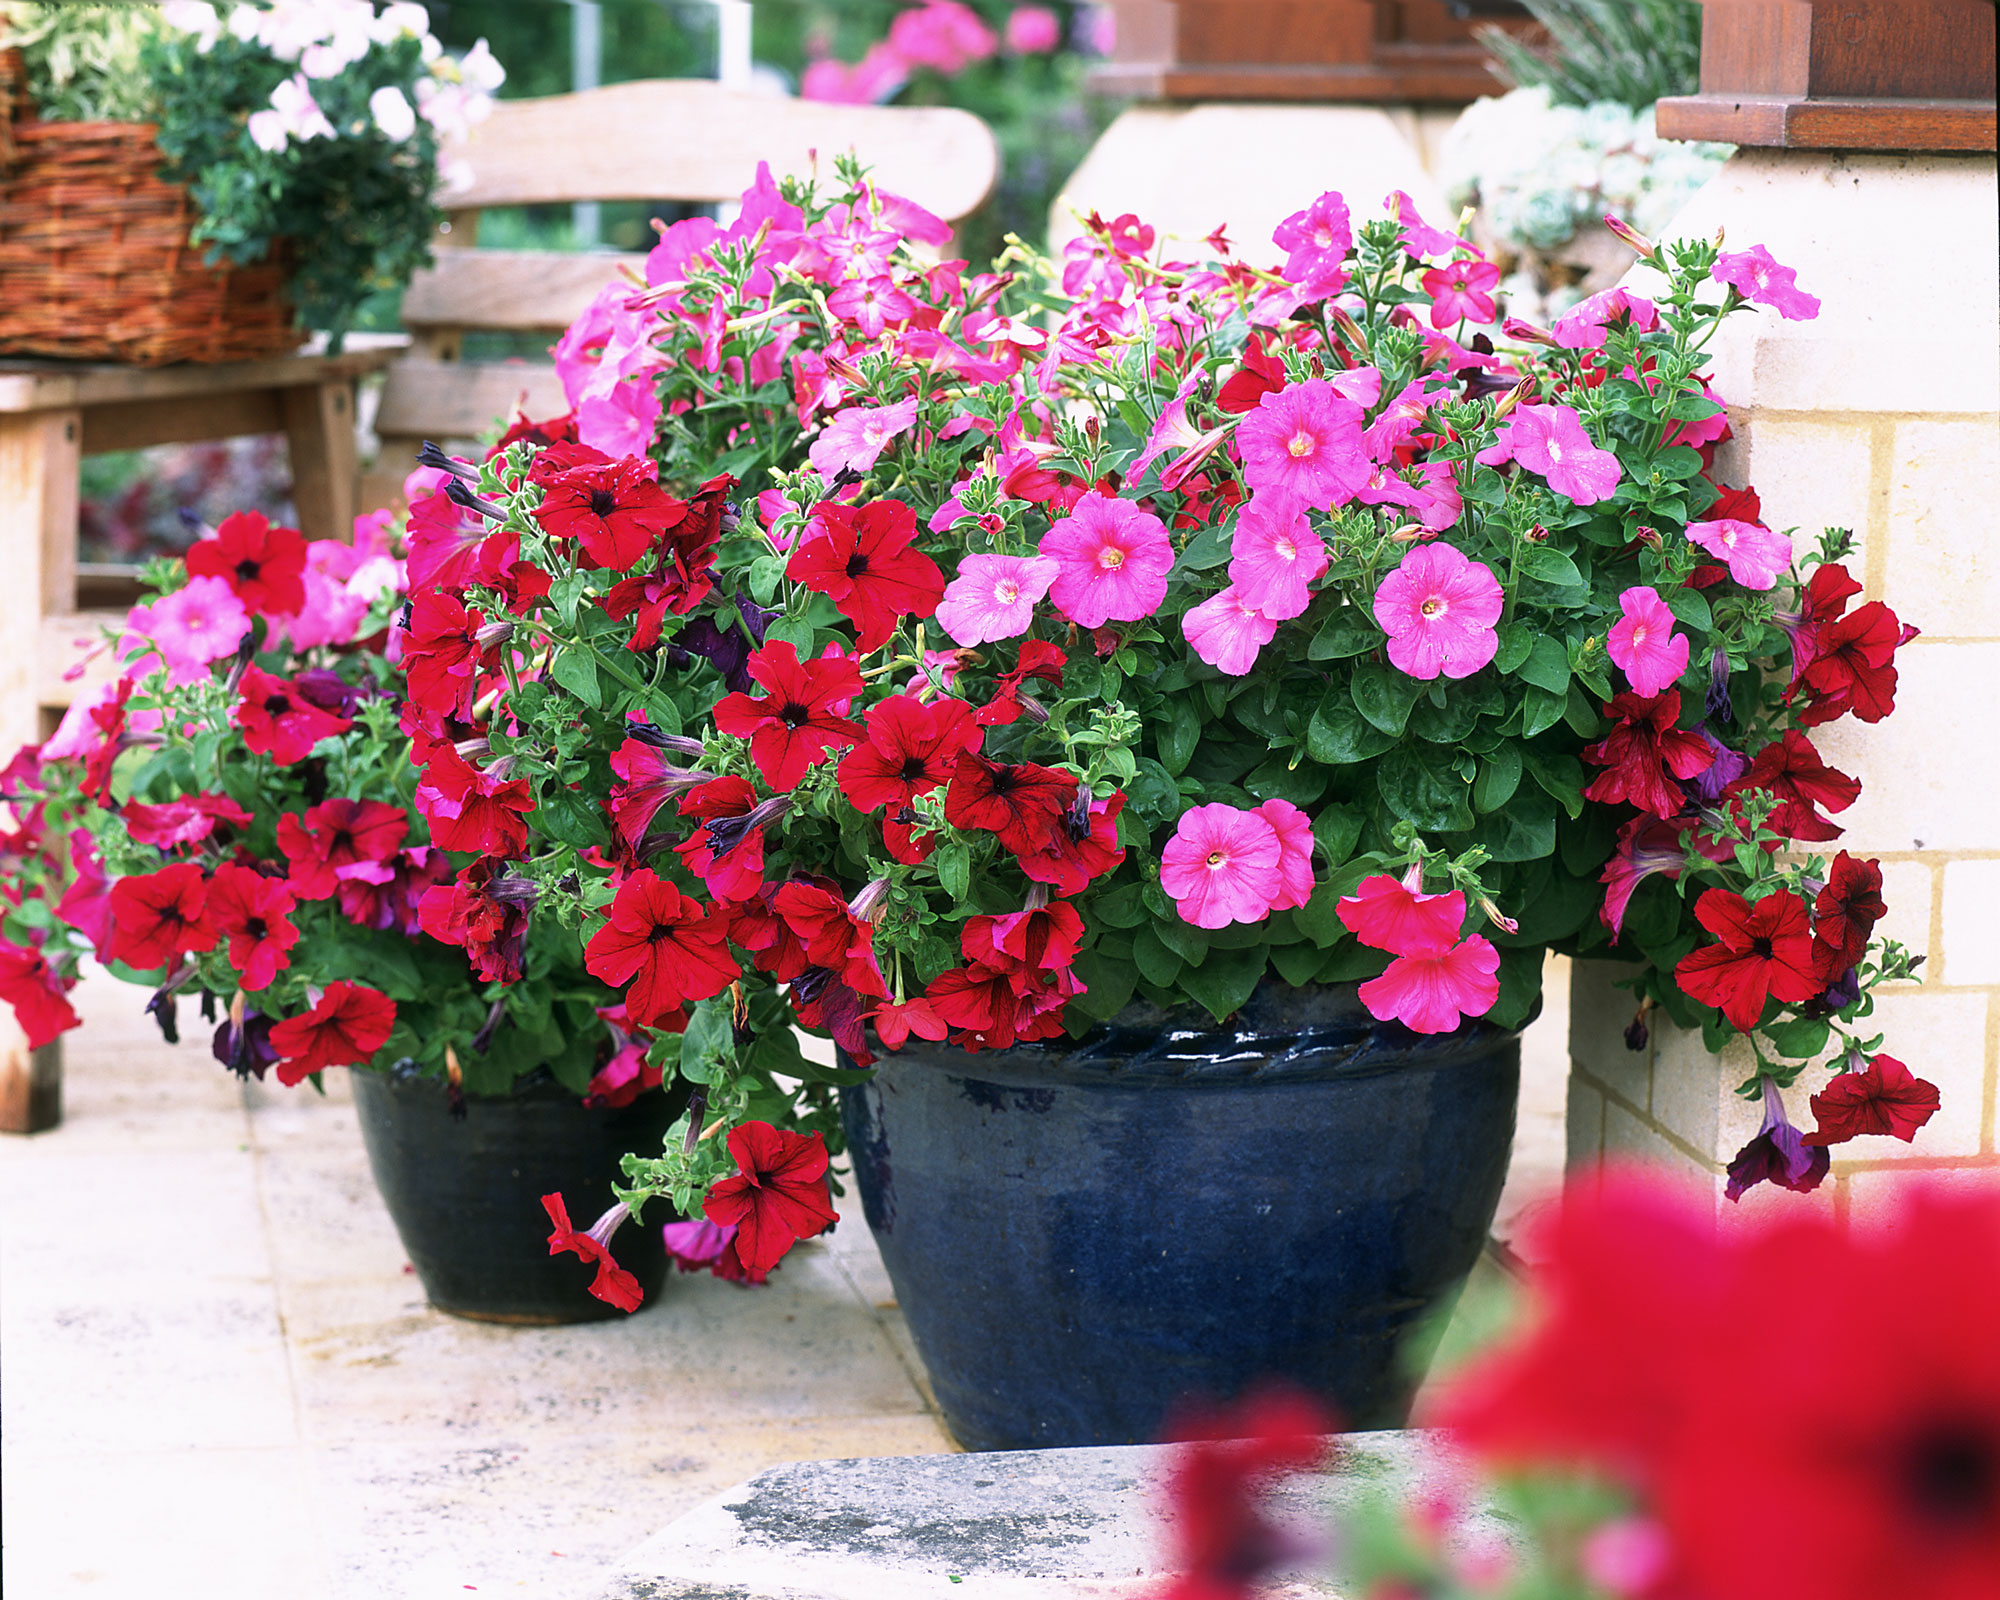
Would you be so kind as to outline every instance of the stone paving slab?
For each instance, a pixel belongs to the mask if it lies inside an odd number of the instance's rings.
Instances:
[[[1172,1452],[1162,1447],[1128,1446],[788,1464],[765,1471],[686,1514],[623,1559],[621,1573],[597,1600],[928,1600],[932,1597],[1047,1596],[1054,1600],[1121,1600],[1154,1594],[1172,1573],[1170,1532],[1161,1488]],[[1307,1550],[1323,1549],[1333,1517],[1371,1489],[1409,1485],[1446,1463],[1436,1443],[1424,1433],[1350,1434],[1334,1469],[1283,1484],[1272,1495],[1271,1514]],[[1304,1568],[1284,1575],[1277,1593],[1332,1597],[1339,1591]]]

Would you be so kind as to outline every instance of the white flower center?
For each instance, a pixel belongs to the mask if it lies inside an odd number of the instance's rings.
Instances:
[[[1288,441],[1287,448],[1290,455],[1296,459],[1302,459],[1312,454],[1317,446],[1316,437],[1309,431],[1302,428]]]
[[[1649,630],[1646,624],[1640,623],[1634,626],[1630,636],[1631,645],[1634,650],[1642,649],[1645,645],[1649,636]]]
[[[1097,563],[1102,571],[1112,571],[1121,568],[1126,554],[1114,546],[1107,545],[1100,550],[1097,557]]]
[[[1443,617],[1449,610],[1448,600],[1439,595],[1433,595],[1426,598],[1420,606],[1421,615],[1428,619]]]
[[[1002,604],[1011,604],[1017,601],[1021,592],[1019,584],[1011,579],[1003,579],[995,587],[994,594],[996,601]]]
[[[1559,441],[1551,439],[1548,444],[1548,454],[1551,462],[1560,462],[1563,458],[1563,447]]]
[[[1274,541],[1273,552],[1277,558],[1289,563],[1294,562],[1299,558],[1298,546],[1286,536]]]
[[[1219,870],[1227,866],[1230,858],[1225,851],[1219,849],[1211,851],[1206,859],[1205,866],[1212,871]]]

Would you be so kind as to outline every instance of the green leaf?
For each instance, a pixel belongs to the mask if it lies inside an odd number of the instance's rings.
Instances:
[[[1582,587],[1584,580],[1581,573],[1569,556],[1547,545],[1528,545],[1521,552],[1518,568],[1521,575],[1559,587]]]
[[[1175,913],[1171,913],[1167,917],[1155,920],[1150,926],[1160,942],[1191,966],[1202,964],[1208,954],[1210,941],[1208,932],[1188,924]]]
[[[1513,1029],[1525,1026],[1540,1000],[1542,983],[1543,947],[1536,946],[1531,948],[1504,948],[1500,950],[1499,993],[1494,1005],[1487,1013],[1487,1019],[1502,1028]]]
[[[1338,867],[1352,854],[1366,824],[1366,816],[1359,808],[1343,804],[1324,806],[1312,819],[1312,828],[1317,842],[1330,866]]]
[[[961,840],[955,840],[942,846],[935,852],[931,863],[936,873],[940,886],[953,902],[962,903],[966,898],[970,885],[971,868],[969,847]]]
[[[1202,720],[1196,707],[1184,698],[1174,700],[1171,721],[1158,740],[1160,761],[1169,774],[1177,778],[1186,770],[1200,737]]]
[[[1571,670],[1566,649],[1561,641],[1547,634],[1535,639],[1527,659],[1517,670],[1517,675],[1526,682],[1556,695],[1565,694],[1571,681]]]
[[[1323,949],[1333,946],[1346,936],[1348,931],[1339,918],[1337,908],[1340,896],[1334,885],[1322,883],[1317,887],[1308,903],[1294,911],[1295,925],[1317,946]]]
[[[1316,943],[1286,945],[1275,948],[1270,953],[1271,963],[1286,982],[1296,986],[1301,986],[1315,980],[1319,970],[1325,963],[1325,956]]]
[[[1162,987],[1171,987],[1184,969],[1184,961],[1162,943],[1151,926],[1141,927],[1133,940],[1133,961],[1141,977]]]
[[[1089,902],[1089,922],[1116,929],[1127,929],[1136,927],[1145,920],[1147,914],[1140,897],[1140,884],[1128,883],[1112,891],[1099,894]]]
[[[1326,772],[1316,764],[1304,762],[1301,753],[1290,758],[1276,756],[1263,763],[1243,780],[1243,786],[1258,800],[1281,799],[1303,807],[1317,800],[1326,789],[1328,780]]]
[[[1456,832],[1471,828],[1475,822],[1470,802],[1470,787],[1441,757],[1428,749],[1405,747],[1389,752],[1377,768],[1376,777],[1379,795],[1392,816],[1408,821],[1425,832]]]
[[[1556,844],[1556,810],[1553,802],[1535,789],[1515,795],[1509,803],[1481,820],[1474,839],[1487,848],[1495,862],[1535,861],[1553,855]]]
[[[595,659],[586,649],[558,649],[551,662],[550,671],[555,680],[591,709],[601,708],[601,693]]]
[[[1669,590],[1664,598],[1677,620],[1695,632],[1707,632],[1713,629],[1713,615],[1708,600],[1699,590],[1681,587]]]
[[[1333,612],[1315,635],[1308,648],[1308,659],[1314,661],[1343,659],[1364,653],[1379,646],[1385,640],[1382,630],[1357,607],[1343,606]]]
[[[1482,813],[1490,813],[1507,804],[1519,786],[1523,768],[1522,754],[1518,745],[1510,741],[1502,743],[1482,761],[1472,796],[1475,809]]]
[[[588,587],[590,574],[584,571],[574,571],[562,575],[550,585],[549,597],[565,627],[573,626],[581,599]]]
[[[1348,764],[1369,760],[1396,746],[1396,738],[1364,720],[1345,685],[1335,684],[1307,726],[1307,751],[1313,760],[1335,765]]]
[[[766,635],[767,641],[778,640],[791,643],[802,660],[811,654],[815,639],[815,630],[810,621],[802,617],[780,617],[770,625]]]
[[[1086,1015],[1100,1021],[1110,1019],[1129,1002],[1136,986],[1137,972],[1132,962],[1110,958],[1095,947],[1079,951],[1072,970],[1086,987],[1084,994],[1070,1002]]]
[[[1399,737],[1404,733],[1412,708],[1425,689],[1425,684],[1407,674],[1371,660],[1358,667],[1352,680],[1352,697],[1357,708],[1370,724],[1388,734]]]
[[[1661,451],[1652,458],[1652,468],[1659,475],[1671,480],[1682,480],[1694,478],[1702,471],[1702,457],[1698,450],[1685,446],[1674,446]]]
[[[1830,1023],[1824,1018],[1799,1018],[1772,1024],[1762,1031],[1773,1047],[1784,1057],[1800,1060],[1813,1060],[1826,1048],[1830,1035]]]
[[[1530,751],[1524,757],[1527,772],[1543,790],[1558,802],[1573,820],[1580,815],[1583,807],[1582,791],[1587,780],[1579,759],[1566,753],[1551,755]]]
[[[1523,736],[1531,739],[1562,721],[1568,705],[1566,694],[1552,693],[1538,687],[1529,687],[1524,704]]]
[[[1528,657],[1536,640],[1535,632],[1523,622],[1510,622],[1498,629],[1499,644],[1492,664],[1502,675],[1513,674]]]
[[[1218,525],[1211,525],[1202,529],[1180,554],[1177,565],[1188,570],[1205,571],[1227,565],[1232,555],[1231,535]]]
[[[1211,951],[1201,967],[1184,972],[1179,979],[1179,987],[1219,1021],[1226,1020],[1245,1004],[1263,976],[1268,964],[1268,948],[1260,944],[1249,949],[1237,951]]]
[[[725,997],[698,1002],[682,1035],[679,1068],[681,1076],[695,1083],[712,1084],[736,1064],[736,1049],[731,1002]]]

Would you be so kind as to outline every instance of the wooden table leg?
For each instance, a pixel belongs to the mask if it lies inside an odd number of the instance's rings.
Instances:
[[[0,765],[21,745],[41,737],[38,683],[42,675],[42,617],[75,610],[77,508],[82,432],[80,412],[65,410],[0,415]],[[56,1125],[61,1115],[61,1058],[58,1044],[31,1051],[9,1008],[0,1005],[0,1132],[31,1133]]]
[[[341,379],[281,391],[296,504],[301,530],[311,539],[351,540],[358,485],[358,463],[353,380]]]

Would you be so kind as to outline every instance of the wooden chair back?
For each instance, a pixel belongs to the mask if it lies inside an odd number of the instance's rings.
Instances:
[[[624,269],[640,270],[644,255],[476,250],[477,214],[486,207],[590,201],[730,201],[750,185],[762,160],[777,174],[830,173],[833,157],[852,149],[887,190],[903,195],[949,221],[968,215],[986,198],[998,173],[998,152],[992,133],[979,118],[958,109],[840,105],[753,95],[705,81],[655,79],[542,98],[500,102],[460,149],[473,174],[470,188],[453,199],[448,231],[439,236],[436,264],[415,276],[404,297],[403,319],[414,340],[410,354],[389,370],[374,426],[383,443],[377,469],[363,484],[366,506],[393,504],[421,439],[476,440],[521,407],[534,417],[561,414],[568,406],[550,363],[465,361],[464,336],[469,332],[559,333]]]

